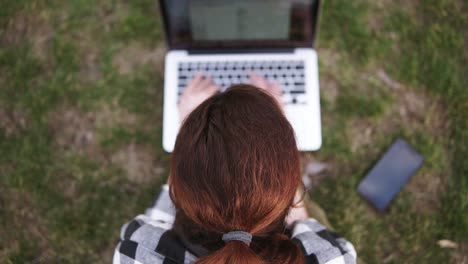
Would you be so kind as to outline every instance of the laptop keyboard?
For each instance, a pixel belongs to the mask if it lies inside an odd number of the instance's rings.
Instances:
[[[255,72],[270,81],[278,80],[283,92],[283,99],[286,104],[306,104],[304,68],[304,61],[297,60],[285,61],[276,61],[239,61],[217,62],[181,62],[178,66],[178,91],[180,95],[185,87],[197,72],[202,72],[206,75],[212,77],[214,83],[220,86],[223,91],[232,85],[243,83],[249,83],[249,72]]]

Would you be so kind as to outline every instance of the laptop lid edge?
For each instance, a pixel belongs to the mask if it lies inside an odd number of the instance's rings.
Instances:
[[[310,48],[315,49],[316,47],[317,38],[319,31],[319,27],[321,8],[322,5],[321,0],[315,0],[311,6],[312,10],[311,12],[312,16],[311,27],[312,25],[312,38],[303,45],[290,46],[286,47],[269,46],[261,47],[205,47],[186,47],[174,45],[172,33],[169,29],[169,17],[167,7],[164,0],[158,0],[159,3],[160,13],[162,15],[163,23],[163,28],[165,33],[166,39],[166,43],[169,50],[186,50],[192,53],[199,53],[197,52],[210,53],[218,52],[221,50],[226,50],[236,52],[241,50],[245,52],[249,52],[253,53],[255,50],[259,50],[268,49],[271,51],[277,52],[282,50],[286,50],[290,51],[299,48]]]

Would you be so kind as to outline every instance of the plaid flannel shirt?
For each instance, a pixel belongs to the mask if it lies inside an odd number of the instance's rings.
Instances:
[[[185,247],[171,230],[175,216],[175,209],[169,195],[168,186],[164,185],[152,208],[148,208],[144,214],[138,216],[123,226],[120,235],[120,240],[115,250],[113,260],[113,264],[180,263],[193,263],[197,260],[197,256]],[[343,238],[328,230],[314,219],[309,219],[295,222],[292,228],[291,239],[300,246],[305,256],[305,263],[349,264],[350,263],[356,263],[356,252],[352,244]]]

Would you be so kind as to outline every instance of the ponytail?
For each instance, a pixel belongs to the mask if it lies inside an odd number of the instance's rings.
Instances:
[[[293,242],[290,238],[283,234],[273,234],[272,238],[265,238],[257,243],[253,242],[251,247],[240,241],[231,241],[225,244],[225,246],[211,254],[198,260],[197,264],[216,264],[220,263],[237,264],[258,264],[269,263],[300,264],[304,263],[303,253],[297,244]],[[258,249],[258,254],[254,253],[253,247]]]
[[[211,254],[198,260],[197,264],[217,264],[222,263],[235,264],[239,264],[243,263],[248,264],[264,263],[260,257],[256,255],[253,251],[248,245],[243,242],[234,240],[228,242],[225,246]]]
[[[284,234],[278,234],[280,233],[274,235],[272,241],[265,250],[265,252],[261,252],[265,259],[267,259],[269,263],[281,263],[296,264],[300,264],[304,263],[304,255],[302,251],[298,245],[292,241],[289,237]],[[267,258],[270,257],[270,259]]]

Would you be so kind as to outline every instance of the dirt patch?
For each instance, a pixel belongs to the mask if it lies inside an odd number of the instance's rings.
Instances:
[[[88,83],[92,83],[102,79],[102,73],[100,69],[100,59],[99,54],[100,55],[97,45],[91,45],[90,43],[86,43],[87,40],[81,40],[79,43],[80,52],[83,54],[81,60],[80,68],[77,74],[77,77],[80,82]]]
[[[375,138],[374,138],[378,128],[374,127],[374,125],[370,119],[364,118],[356,118],[349,121],[349,129],[347,130],[350,146],[351,152],[355,153],[359,152],[363,147],[367,148],[373,144]]]
[[[331,105],[332,109],[334,108],[336,100],[338,96],[339,92],[338,84],[335,79],[331,76],[326,75],[321,77],[320,82],[320,94],[322,98],[323,99],[328,103]]]
[[[130,129],[138,125],[138,117],[134,114],[130,113],[127,109],[120,107],[116,98],[111,103],[105,104],[101,104],[100,108],[95,112],[95,124],[97,129],[102,129],[109,128],[117,126],[123,126]]]
[[[3,218],[2,227],[0,230],[0,259],[6,259],[7,256],[20,253],[20,244],[25,238],[29,241],[33,243],[36,248],[36,256],[33,263],[44,262],[50,261],[56,254],[50,244],[49,232],[42,221],[40,215],[37,211],[37,207],[31,197],[26,193],[21,191],[0,186],[0,213],[8,216]]]
[[[137,116],[118,106],[118,102],[115,100],[109,104],[102,104],[99,109],[93,112],[84,112],[72,107],[63,107],[51,114],[49,118],[51,128],[56,144],[60,149],[65,151],[69,150],[83,154],[87,154],[93,157],[102,155],[100,148],[97,134],[99,130],[112,128],[118,126],[123,126],[127,128],[136,127],[138,122]]]
[[[337,80],[337,76],[341,76],[339,72],[341,67],[339,66],[341,58],[340,54],[336,51],[331,49],[326,49],[320,48],[318,51],[321,70],[322,69],[324,70],[320,72],[320,95],[326,102],[330,104],[333,110],[336,99],[339,94],[339,80]]]
[[[75,108],[64,108],[52,114],[50,118],[51,122],[50,126],[53,134],[55,147],[59,153],[63,153],[70,152],[85,155],[92,160],[99,162],[101,167],[114,166],[118,167],[123,170],[126,177],[133,182],[140,183],[144,183],[162,174],[164,170],[157,161],[154,153],[149,147],[133,144],[128,144],[115,150],[106,150],[101,147],[99,140],[99,131],[110,129],[116,127],[135,128],[139,126],[138,117],[119,107],[116,102],[109,104],[103,104],[99,111],[85,113]],[[66,196],[74,197],[76,191],[75,186],[64,186],[64,192],[71,194]]]
[[[102,36],[102,30],[107,24],[103,23],[98,26],[88,23],[83,23],[83,24],[80,30],[64,36],[64,39],[76,45],[79,56],[79,70],[76,72],[77,80],[82,83],[93,83],[102,79],[103,77],[101,69],[103,57],[102,54],[102,46],[105,41]]]
[[[440,206],[440,200],[439,202],[440,194],[446,189],[446,180],[445,178],[446,174],[437,173],[437,172],[421,170],[416,176],[412,178],[404,188],[405,191],[411,193],[413,210],[419,213],[430,213],[434,212],[438,210]]]
[[[155,177],[159,177],[164,171],[164,168],[158,165],[155,161],[154,153],[147,148],[134,144],[130,144],[123,147],[113,154],[110,159],[112,163],[120,167],[124,170],[127,177],[130,180],[137,183],[144,183],[149,181]]]
[[[330,72],[335,72],[334,70],[338,69],[341,58],[340,53],[335,50],[331,49],[319,48],[317,51],[319,58],[320,63],[320,67],[322,67],[329,70],[333,70]]]
[[[99,252],[99,255],[103,263],[110,263],[113,261],[113,257],[115,248],[115,246],[117,243],[117,242],[108,246],[103,250]]]
[[[148,63],[154,66],[156,71],[162,73],[164,65],[164,57],[167,51],[165,45],[160,44],[156,47],[152,49],[145,47],[142,43],[138,42],[132,42],[124,48],[114,57],[113,64],[118,70],[120,74],[130,74],[136,69]]]
[[[52,38],[55,33],[51,25],[42,19],[41,18],[41,22],[34,26],[34,30],[29,37],[32,44],[32,49],[33,53],[36,57],[42,61],[46,61],[50,56],[51,52],[49,46],[50,46],[50,42]]]
[[[66,198],[69,202],[73,202],[83,194],[80,191],[80,187],[79,182],[83,174],[78,172],[76,168],[80,169],[80,164],[68,164],[60,160],[56,161],[65,166],[61,170],[57,169],[53,173],[58,176],[54,183],[54,187],[62,193],[64,198]]]
[[[426,111],[428,107],[432,102],[427,96],[426,94],[420,93],[416,93],[412,91],[406,89],[405,91],[401,91],[395,94],[398,98],[396,108],[393,109],[393,114],[398,115],[401,122],[411,121],[412,124],[419,125],[423,125],[425,116],[427,114]]]
[[[382,19],[386,14],[385,9],[386,11],[386,7],[390,4],[388,0],[376,0],[378,1],[374,1],[374,5],[372,6],[372,10],[370,10],[369,14],[367,17],[367,24],[372,32],[381,32],[384,25],[384,19]]]
[[[0,128],[3,132],[6,137],[17,135],[22,131],[24,131],[27,127],[27,120],[25,112],[21,110],[15,109],[17,110],[8,110],[1,107],[0,108]]]
[[[33,52],[36,57],[44,61],[45,61],[48,56],[47,45],[54,33],[52,26],[47,21],[44,17],[44,14],[39,14],[22,10],[15,14],[9,21],[4,31],[0,36],[0,47],[15,47],[26,41],[31,42]]]
[[[34,24],[33,20],[37,20],[37,17],[32,16],[28,16],[25,11],[21,11],[16,13],[13,17],[11,17],[6,26],[0,38],[0,42],[1,46],[12,47],[17,45],[21,43],[30,32],[32,30],[31,25]]]
[[[50,126],[53,134],[55,145],[62,151],[69,151],[69,150],[83,154],[87,154],[92,157],[98,156],[99,151],[96,136],[95,113],[83,113],[77,109],[64,107],[64,108],[52,113],[49,119],[51,124]]]
[[[422,131],[428,134],[436,141],[438,136],[449,136],[451,124],[449,122],[448,110],[443,104],[441,99],[422,90],[412,89],[406,87],[394,91],[396,102],[384,118],[389,120],[390,116],[394,116],[392,121],[401,123],[410,128],[411,128],[411,131],[418,132]]]
[[[54,13],[45,10],[39,13],[31,12],[25,9],[14,15],[9,21],[4,32],[0,36],[0,47],[15,47],[25,43],[30,43],[33,55],[42,62],[42,66],[48,68],[51,63],[52,52],[51,47],[51,41],[56,33],[50,21],[50,17],[57,17],[62,23],[66,23],[67,18],[66,14],[61,14],[60,12]],[[68,40],[78,47],[80,55],[80,68],[77,73],[78,80],[86,82],[94,82],[102,78],[99,66],[99,45],[93,35],[88,32],[90,28],[85,29],[75,33],[62,36],[61,39]]]
[[[457,248],[451,255],[454,264],[455,263],[464,264],[468,263],[468,242],[463,242],[459,244]]]
[[[398,89],[403,85],[393,79],[385,70],[381,69],[380,69],[378,70],[377,71],[377,76],[384,84],[393,89]]]
[[[155,154],[148,147],[132,144],[125,145],[121,147],[108,149],[104,148],[101,144],[102,131],[108,131],[116,127],[124,127],[131,130],[140,126],[140,121],[136,115],[130,113],[125,109],[118,106],[118,101],[107,103],[103,103],[100,108],[93,112],[84,112],[74,107],[64,106],[49,116],[49,126],[54,139],[54,147],[59,164],[62,157],[78,154],[93,162],[97,163],[99,167],[98,171],[119,168],[123,171],[122,175],[127,178],[132,182],[140,184],[145,183],[164,173],[164,169],[155,158]],[[78,186],[76,180],[70,180],[70,178],[80,178],[82,174],[82,170],[79,163],[66,163],[65,159],[66,167],[61,168],[59,165],[56,173],[61,175],[60,179],[56,184],[66,198],[72,200],[80,195]]]

